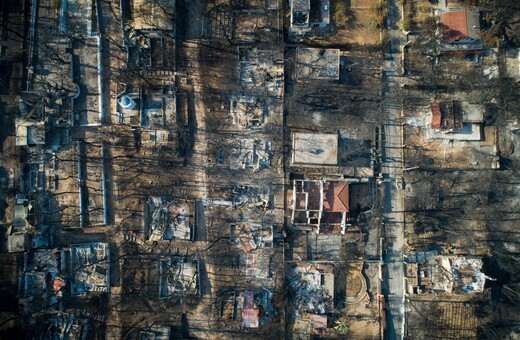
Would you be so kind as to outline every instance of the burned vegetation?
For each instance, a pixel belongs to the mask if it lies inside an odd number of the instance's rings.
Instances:
[[[519,255],[517,224],[519,92],[518,5],[512,0],[431,1],[321,0],[54,0],[27,1],[0,0],[0,114],[0,230],[4,236],[0,246],[1,289],[0,338],[135,339],[283,339],[512,338],[518,334]]]

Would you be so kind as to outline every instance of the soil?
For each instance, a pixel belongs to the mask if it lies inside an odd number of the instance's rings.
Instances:
[[[355,275],[349,275],[347,279],[347,289],[346,293],[347,297],[356,297],[359,293],[362,287],[362,282],[358,272],[356,272]]]

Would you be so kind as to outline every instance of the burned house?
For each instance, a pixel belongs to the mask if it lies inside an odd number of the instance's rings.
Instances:
[[[165,257],[159,261],[159,298],[162,299],[173,296],[196,295],[200,295],[199,272],[199,262],[196,260],[185,260],[178,257]]]
[[[257,328],[261,325],[270,324],[271,318],[275,316],[275,311],[271,301],[272,299],[272,294],[270,290],[263,288],[262,289],[252,290],[246,290],[239,296],[239,300],[242,300],[241,312],[242,322],[242,327],[247,328]]]
[[[238,52],[239,65],[238,70],[240,84],[250,91],[251,95],[281,97],[283,92],[284,85],[283,76],[284,78],[283,57],[283,53],[275,50],[260,50],[256,48],[246,47],[239,47]]]
[[[172,125],[173,118],[172,116],[175,112],[175,96],[171,86],[165,86],[154,88],[143,88],[140,93],[139,101],[140,105],[140,126],[144,127],[157,128],[166,127],[164,126]]]
[[[45,144],[45,137],[46,133],[45,124],[43,121],[31,121],[21,118],[17,118],[15,122],[16,136],[16,146],[40,146]]]
[[[15,252],[26,251],[32,248],[32,243],[33,235],[36,231],[36,229],[33,225],[35,221],[34,220],[33,202],[29,198],[24,195],[18,194],[16,198],[16,203],[14,207],[14,217],[13,224],[8,228],[7,233],[8,240],[7,247],[8,252]]]
[[[72,296],[85,295],[88,293],[110,292],[110,253],[109,244],[97,242],[82,244],[75,244],[70,246],[70,272],[72,276],[71,287]]]
[[[274,193],[271,191],[271,187],[267,186],[240,185],[233,188],[232,206],[236,209],[250,211],[262,211],[269,210],[273,208]]]
[[[165,129],[168,127],[173,127],[175,123],[176,103],[176,95],[171,84],[164,82],[162,84],[154,85],[138,85],[128,84],[124,85],[124,90],[116,96],[116,110],[117,122],[121,124],[125,124],[137,127],[137,126],[149,129]]]
[[[292,299],[291,304],[296,314],[301,317],[307,314],[314,314],[323,315],[330,311],[334,308],[334,296],[335,292],[334,283],[334,265],[329,263],[304,262],[300,262],[290,266],[287,278],[288,288],[294,295]]]
[[[175,0],[137,0],[129,2],[123,2],[123,15],[124,15],[128,25],[135,30],[160,31],[169,31],[173,32],[174,28],[175,4]]]
[[[138,69],[141,75],[146,79],[148,84],[161,85],[161,82],[169,82],[174,78],[175,64],[175,0],[155,0],[151,1],[137,0],[138,1],[122,2],[121,6],[123,22],[122,26],[126,53],[126,63],[121,65],[122,82],[125,82],[125,74],[132,70]],[[146,98],[139,96],[142,104],[137,104],[140,114],[140,122],[146,124],[146,110],[144,106]],[[124,100],[123,105],[133,106],[135,104],[120,95],[117,100]],[[129,91],[128,95],[136,102],[136,94]],[[152,105],[151,110],[159,109]],[[127,106],[126,110],[131,111]]]
[[[79,204],[79,227],[106,225],[109,224],[110,218],[108,196],[108,184],[107,173],[110,166],[107,155],[107,143],[88,142],[79,140],[77,143],[77,176],[79,180],[79,196],[78,200]]]
[[[158,32],[138,31],[130,31],[127,42],[128,46],[127,67],[147,68],[149,74],[160,75],[165,75],[172,76],[175,67],[174,52],[175,43],[172,37]],[[157,72],[149,72],[155,70]]]
[[[254,291],[245,291],[243,295],[242,323],[242,327],[249,328],[258,328],[259,324],[259,309],[254,308]]]
[[[312,227],[318,233],[340,233],[344,235],[349,208],[349,185],[347,182],[335,181],[297,180],[293,180],[293,186],[291,203],[291,224],[296,227]]]
[[[66,272],[67,274],[65,251],[54,249],[39,249],[37,250],[32,250],[24,254],[24,267],[19,279],[19,302],[22,313],[27,315],[48,310],[58,310],[60,301],[63,295],[63,288],[67,285]]]
[[[105,81],[105,74],[103,66],[101,42],[101,36],[99,31],[98,14],[92,1],[78,0],[61,1],[58,10],[49,4],[39,2],[35,4],[34,19],[36,23],[31,39],[31,46],[35,47],[33,53],[30,57],[30,64],[34,63],[29,69],[29,80],[28,93],[38,93],[46,97],[46,104],[49,117],[54,117],[47,124],[52,125],[63,125],[68,124],[84,126],[98,126],[104,123],[105,103],[102,87]]]
[[[229,166],[231,170],[248,170],[254,173],[266,168],[271,167],[272,157],[271,148],[272,142],[250,139],[241,139],[239,140],[235,140],[231,146],[229,158],[230,165]]]
[[[272,274],[271,270],[272,262],[272,257],[273,253],[271,249],[262,248],[264,249],[259,249],[245,253],[241,253],[240,256],[241,262],[244,263],[244,271],[246,276],[253,277],[259,279],[265,279],[270,278]]]
[[[310,19],[310,27],[315,27],[326,28],[330,23],[330,0],[311,0],[311,4]]]
[[[490,278],[481,271],[483,264],[482,259],[451,256],[434,255],[433,253],[428,253],[427,256],[423,256],[422,259],[418,258],[419,262],[411,262],[407,263],[407,289],[410,294],[432,293],[436,294],[443,293],[455,294],[478,293],[484,291],[485,281]]]
[[[255,223],[249,223],[245,222],[237,225],[231,225],[231,242],[238,248],[247,253],[260,248],[273,248],[273,226],[265,226]]]
[[[448,7],[439,9],[437,12],[440,39],[439,48],[439,53],[444,54],[457,52],[468,53],[480,53],[483,47],[480,30],[480,11],[476,9],[462,8],[452,8]]]
[[[226,293],[219,299],[218,310],[218,317],[222,322],[227,322],[230,326],[239,322],[243,328],[258,328],[261,326],[270,324],[272,320],[278,314],[272,302],[273,293],[268,288],[259,288],[242,291],[231,291]]]
[[[171,338],[171,328],[170,326],[162,325],[155,325],[154,323],[154,325],[147,328],[148,329],[141,330],[139,336],[139,340],[170,340]]]
[[[147,239],[151,241],[172,240],[172,239],[181,240],[192,240],[194,236],[194,222],[195,204],[191,201],[177,199],[171,200],[161,197],[150,197],[145,207],[146,219],[145,219]]]
[[[230,115],[233,125],[243,129],[258,128],[264,124],[269,114],[269,107],[267,103],[254,97],[246,96],[237,96],[230,99]]]
[[[37,248],[49,246],[52,240],[52,227],[42,223],[38,219],[38,214],[35,210],[35,203],[29,195],[17,194],[14,209],[14,219],[12,224],[7,229],[7,252],[23,252],[28,251],[33,248]]]
[[[43,315],[35,321],[37,325],[35,332],[35,337],[39,339],[60,339],[81,340],[93,335],[93,333],[89,333],[92,329],[92,321],[87,317],[76,315],[70,312],[55,311],[48,314]]]
[[[308,28],[310,20],[310,0],[290,0],[290,7],[291,11],[290,13],[291,19],[290,17],[291,28]]]

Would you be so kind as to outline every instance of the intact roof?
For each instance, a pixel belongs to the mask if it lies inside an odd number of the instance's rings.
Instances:
[[[325,199],[323,203],[325,211],[338,212],[349,212],[349,186],[347,182],[325,182]]]
[[[338,153],[338,134],[312,133],[293,133],[292,163],[300,164],[323,165],[337,165]]]
[[[339,80],[340,68],[340,49],[308,48],[297,48],[296,53],[296,78],[300,80]]]
[[[432,117],[431,128],[436,129],[448,130],[455,131],[459,131],[463,129],[463,118],[462,111],[461,102],[451,100],[453,101],[439,102],[435,102],[431,104],[432,113]]]
[[[439,15],[440,31],[443,40],[440,42],[439,51],[442,53],[448,53],[456,51],[463,51],[467,53],[476,53],[482,50],[483,47],[481,39],[480,24],[480,11],[466,8],[445,8],[438,11]]]
[[[457,10],[444,12],[441,15],[440,21],[443,26],[444,24],[443,35],[444,39],[449,40],[456,41],[468,38],[468,31],[466,13],[466,9]]]
[[[441,127],[441,118],[442,116],[440,107],[439,103],[432,103],[431,105],[432,115],[431,128],[436,129],[440,129]]]

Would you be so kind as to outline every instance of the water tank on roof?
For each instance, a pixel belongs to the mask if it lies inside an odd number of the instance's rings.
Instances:
[[[136,103],[132,98],[127,95],[125,95],[120,98],[119,103],[124,109],[132,110],[136,107]]]

